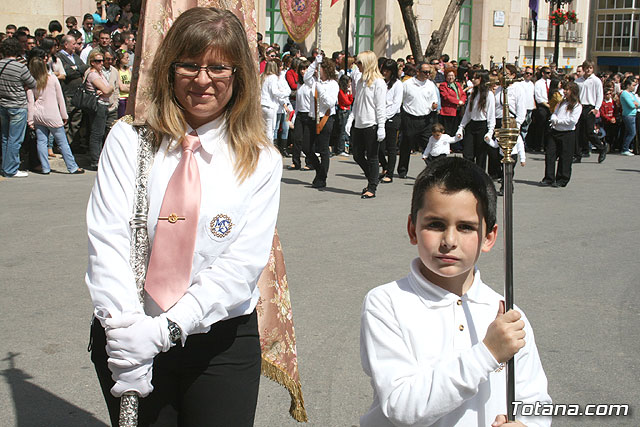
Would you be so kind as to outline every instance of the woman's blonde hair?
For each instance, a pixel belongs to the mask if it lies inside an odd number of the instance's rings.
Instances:
[[[212,50],[230,61],[235,70],[233,77],[233,93],[224,111],[230,148],[235,155],[235,170],[237,179],[241,182],[254,172],[261,149],[269,146],[263,121],[254,119],[261,116],[260,97],[260,89],[257,66],[253,53],[248,44],[244,27],[239,20],[232,12],[215,8],[196,7],[186,11],[179,16],[169,30],[157,51],[152,65],[151,84],[151,101],[146,122],[155,134],[154,148],[157,150],[164,136],[180,142],[187,131],[187,122],[182,108],[174,94],[174,78],[173,63],[185,58],[194,58]]]
[[[97,56],[102,56],[104,60],[104,56],[102,52],[99,48],[94,48],[96,49],[91,50],[89,54],[87,62],[90,67],[93,68],[93,67],[92,63]]]
[[[37,57],[33,57],[29,62],[28,67],[30,73],[36,81],[36,86],[37,94],[43,91],[46,87],[48,80],[48,74],[46,65],[45,61],[41,58]]]
[[[279,67],[279,63],[274,60],[268,60],[270,61],[266,61],[264,73],[261,76],[261,82],[263,83],[267,76],[272,75],[276,75],[277,77],[280,73]]]
[[[383,78],[379,70],[377,57],[375,53],[371,51],[365,51],[358,54],[357,61],[361,62],[363,68],[362,77],[366,83],[367,86],[371,86],[376,78]]]

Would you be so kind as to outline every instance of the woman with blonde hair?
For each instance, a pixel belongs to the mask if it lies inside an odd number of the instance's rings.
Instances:
[[[199,7],[187,10],[176,19],[159,48],[153,61],[147,122],[138,128],[123,120],[117,122],[106,141],[87,212],[89,240],[89,264],[86,280],[95,307],[92,329],[92,357],[113,424],[118,424],[118,397],[132,390],[140,394],[139,424],[195,426],[212,425],[252,426],[256,408],[261,362],[256,306],[260,295],[256,283],[268,260],[278,211],[282,159],[267,137],[261,116],[259,78],[243,26],[233,13],[225,10]],[[135,215],[136,222],[148,231],[150,255],[145,278],[143,263],[135,269],[142,268],[144,305],[139,300],[136,279],[129,264],[132,251],[132,229],[129,223],[141,200],[148,204],[147,215]],[[146,198],[134,198],[142,187],[146,183]],[[148,166],[148,174],[137,175],[139,164]]]
[[[88,169],[93,171],[97,170],[105,133],[106,129],[107,116],[110,103],[110,97],[114,90],[114,88],[105,78],[102,74],[104,63],[104,56],[101,50],[95,49],[90,52],[88,59],[88,63],[90,67],[85,74],[85,86],[88,91],[95,93],[98,98],[97,103],[97,107],[95,111],[87,111],[90,122],[89,148],[90,164]]]
[[[378,62],[375,53],[371,51],[366,51],[358,54],[356,61],[357,68],[352,72],[354,97],[351,113],[347,123],[347,129],[351,136],[351,146],[354,158],[365,174],[368,183],[361,193],[361,199],[370,199],[376,196],[379,174],[379,162],[378,157],[379,145],[386,137],[385,125],[386,119],[386,102],[387,86],[383,77],[378,68]]]
[[[49,174],[51,169],[49,161],[48,148],[49,135],[52,134],[61,152],[69,173],[74,174],[83,174],[84,170],[79,168],[69,146],[64,129],[64,125],[67,121],[68,117],[64,98],[58,78],[53,74],[48,74],[46,61],[38,57],[33,57],[29,63],[29,71],[36,81],[36,88],[27,90],[28,110],[28,125],[35,130],[37,143],[37,150],[42,169],[42,174]]]

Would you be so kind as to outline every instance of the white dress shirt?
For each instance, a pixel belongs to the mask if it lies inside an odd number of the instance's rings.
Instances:
[[[525,105],[525,109],[528,111],[535,109],[535,97],[534,93],[535,89],[534,83],[531,81],[522,81],[520,82],[516,82],[513,86],[518,85],[523,93],[523,98]]]
[[[526,105],[524,100],[525,96],[521,86],[514,84],[508,87],[508,100],[510,116],[516,119],[517,126],[519,129],[526,118],[527,111],[525,105]],[[497,86],[495,93],[495,118],[503,118],[503,90],[501,86]]]
[[[434,157],[444,154],[446,155],[450,154],[450,144],[456,141],[455,137],[450,136],[446,134],[442,134],[438,140],[433,136],[430,137],[426,148],[423,153],[422,158],[426,158],[430,155]]]
[[[361,427],[419,426],[459,427],[490,426],[498,414],[506,414],[506,369],[495,372],[500,366],[482,341],[489,325],[495,318],[502,297],[483,283],[477,270],[471,288],[461,297],[448,292],[426,280],[419,271],[420,258],[412,261],[410,274],[406,278],[372,289],[365,298],[361,318],[361,360],[365,373],[370,377],[374,392],[372,406],[360,419]],[[547,391],[547,381],[539,357],[532,329],[525,315],[520,311],[525,324],[526,344],[515,356],[518,372],[516,378],[516,400],[528,403],[552,403]],[[518,420],[530,427],[550,426],[551,418],[517,416]]]
[[[550,116],[551,127],[556,130],[561,131],[570,131],[575,129],[582,111],[582,105],[578,104],[575,105],[572,111],[567,110],[568,103],[564,100],[556,108],[554,113]]]
[[[378,128],[384,128],[385,123],[387,118],[386,113],[386,101],[387,89],[386,84],[383,78],[374,79],[373,83],[370,85],[362,78],[363,74],[358,69],[354,69],[352,73],[353,85],[353,93],[354,99],[351,110],[351,114],[354,118],[354,126],[359,129],[368,128],[378,124]]]
[[[289,111],[292,111],[292,107],[290,101],[291,89],[286,79],[286,72],[282,71],[278,77],[278,87],[282,93],[287,94],[281,100],[277,113],[279,114],[286,113],[285,105]]]
[[[298,87],[296,93],[296,102],[295,113],[303,112],[308,114],[312,106],[313,98],[313,88],[312,84],[305,81],[303,84],[298,83]]]
[[[425,116],[429,114],[433,111],[432,104],[438,102],[438,91],[434,83],[429,80],[421,81],[414,77],[413,77],[403,82],[403,108],[406,113],[415,116]]]
[[[184,337],[196,333],[207,333],[211,325],[219,321],[251,313],[256,306],[259,296],[257,281],[268,260],[278,211],[282,158],[274,148],[262,149],[255,171],[241,183],[237,182],[234,167],[234,156],[227,141],[225,118],[221,117],[196,129],[202,145],[194,154],[199,170],[202,189],[201,203],[191,275],[191,284],[185,294],[167,313],[167,317],[179,325]],[[117,318],[125,313],[139,313],[143,311],[137,296],[133,272],[130,265],[131,237],[130,221],[134,211],[134,198],[138,134],[132,126],[120,121],[114,125],[103,148],[96,180],[88,202],[87,221],[89,241],[89,261],[86,280],[94,306],[94,313],[104,326],[104,319],[108,317]],[[147,227],[151,246],[153,244],[158,216],[168,183],[182,155],[180,147],[174,142],[170,145],[166,137],[154,157],[148,184],[149,207]],[[233,225],[222,237],[212,232],[212,222],[221,215],[226,215]],[[144,311],[154,317],[162,312],[146,293]]]
[[[309,66],[303,78],[304,82],[312,87],[311,96],[311,103],[309,113],[309,117],[316,118],[314,104],[315,92],[317,89],[317,109],[319,117],[323,117],[329,111],[329,115],[335,114],[335,107],[338,101],[338,97],[339,87],[337,81],[330,79],[324,81],[314,76],[315,73],[318,67],[318,61],[314,60]]]
[[[579,83],[580,93],[580,103],[583,105],[592,105],[595,109],[599,110],[602,104],[603,98],[603,86],[601,81],[595,74],[591,74],[591,75],[580,84]]]
[[[470,121],[486,121],[488,129],[487,135],[492,135],[495,128],[495,97],[492,91],[488,91],[486,99],[485,108],[481,109],[478,104],[480,96],[475,97],[473,101],[468,100],[466,106],[464,115],[459,126],[463,130]]]
[[[386,96],[386,119],[388,120],[392,118],[399,113],[402,105],[403,97],[403,85],[400,80],[396,80],[396,82],[392,85],[391,89],[387,89]]]
[[[287,101],[290,93],[290,88],[287,92],[280,84],[278,75],[272,74],[266,77],[262,83],[261,96],[261,106],[273,109],[277,109]]]
[[[538,104],[543,103],[548,103],[548,97],[549,85],[550,81],[547,79],[541,78],[535,82],[534,89],[534,96],[535,100]]]

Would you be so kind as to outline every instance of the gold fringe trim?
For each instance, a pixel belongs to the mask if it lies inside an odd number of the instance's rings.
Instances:
[[[134,123],[134,119],[132,115],[124,115],[126,116],[122,116],[118,121],[122,121],[130,125],[131,125]]]
[[[298,422],[308,422],[307,414],[304,405],[304,401],[300,382],[295,381],[285,372],[280,368],[263,358],[262,357],[261,369],[262,375],[285,387],[289,392],[291,399],[291,405],[289,411],[290,415]]]

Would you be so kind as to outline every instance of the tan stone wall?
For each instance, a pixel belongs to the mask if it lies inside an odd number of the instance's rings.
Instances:
[[[82,16],[86,13],[91,13],[95,12],[95,2],[91,0],[1,0],[0,3],[0,32],[4,32],[7,24],[14,24],[19,27],[24,25],[28,27],[32,33],[38,28],[43,28],[47,29],[50,21],[57,20],[61,23],[64,31],[66,31],[64,21],[68,16],[73,15],[80,21]]]

